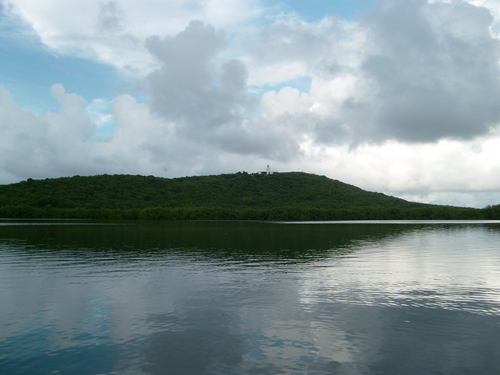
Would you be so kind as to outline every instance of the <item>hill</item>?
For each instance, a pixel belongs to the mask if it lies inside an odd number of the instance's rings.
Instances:
[[[346,208],[356,206],[411,207],[422,206],[379,193],[372,193],[327,177],[297,172],[267,175],[241,173],[212,176],[200,176],[168,179],[149,176],[115,175],[105,175],[85,177],[77,176],[66,178],[31,180],[9,185],[0,186],[0,204],[19,205],[38,207],[74,208],[78,207],[124,209],[154,207],[215,207],[236,209],[247,208],[267,208],[284,206],[318,208]]]
[[[484,212],[480,210],[422,204],[407,201],[379,193],[369,192],[348,184],[322,176],[300,172],[278,173],[268,175],[239,173],[213,176],[199,176],[169,179],[150,176],[117,175],[81,176],[39,180],[32,179],[9,185],[0,185],[0,217],[36,217],[157,218],[167,219],[204,218],[303,220],[410,218],[483,218]]]

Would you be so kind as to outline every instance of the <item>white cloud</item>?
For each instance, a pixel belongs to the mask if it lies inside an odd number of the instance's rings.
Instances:
[[[442,141],[432,144],[406,144],[392,141],[384,144],[365,145],[352,149],[346,146],[333,147],[309,146],[304,156],[302,165],[306,171],[322,174],[363,188],[367,190],[391,193],[404,198],[433,203],[464,205],[479,207],[500,203],[500,194],[494,192],[500,191],[500,162],[497,156],[497,151],[500,146],[500,137],[498,134],[479,138],[473,141]],[[471,194],[466,197],[465,192],[476,192]]]
[[[257,0],[195,0],[191,1],[179,0],[159,1],[151,0],[146,3],[133,0],[53,0],[3,0],[10,14],[18,17],[31,26],[44,44],[58,53],[74,55],[97,60],[125,69],[130,73],[144,75],[156,66],[144,47],[144,40],[153,34],[170,35],[181,31],[192,19],[199,19],[216,26],[228,29],[238,29],[261,13]]]
[[[472,4],[479,7],[483,7],[489,10],[489,11],[494,18],[494,20],[490,28],[492,35],[500,39],[500,3],[496,0],[465,0]]]
[[[298,89],[286,86],[278,92],[272,91],[267,92],[262,96],[261,107],[264,113],[269,116],[278,116],[284,114],[300,114],[309,112],[313,110],[315,103],[314,99],[306,93],[301,93]]]
[[[48,112],[38,117],[20,109],[14,101],[13,97],[5,88],[0,86],[0,111],[2,115],[0,119],[1,138],[0,157],[2,161],[2,171],[18,177],[30,176],[39,178],[48,176],[55,177],[60,175],[64,168],[77,172],[81,157],[85,155],[87,144],[94,133],[95,127],[85,112],[88,104],[83,98],[74,94],[66,94],[62,85],[57,84],[52,87],[51,92],[53,96],[60,104],[60,110],[56,112]]]

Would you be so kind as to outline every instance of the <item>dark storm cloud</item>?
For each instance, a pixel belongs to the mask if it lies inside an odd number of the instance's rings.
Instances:
[[[500,94],[499,41],[491,37],[488,29],[494,19],[488,11],[461,1],[456,1],[450,4],[427,4],[424,0],[414,1],[395,1],[385,2],[366,20],[369,30],[369,42],[376,50],[366,56],[362,65],[362,73],[376,86],[376,97],[371,98],[371,120],[363,133],[376,141],[390,138],[408,142],[432,142],[444,138],[468,139],[487,133],[500,119],[500,107],[498,101]]]

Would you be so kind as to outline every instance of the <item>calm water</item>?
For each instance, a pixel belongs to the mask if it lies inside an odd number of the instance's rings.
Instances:
[[[13,221],[1,220],[0,228],[0,374],[314,374],[500,374],[500,223],[336,223],[307,224],[224,222],[174,222],[101,224],[89,222]]]

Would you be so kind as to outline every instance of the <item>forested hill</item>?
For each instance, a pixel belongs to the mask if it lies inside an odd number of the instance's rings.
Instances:
[[[10,185],[0,185],[0,217],[52,217],[111,218],[204,219],[331,220],[342,219],[485,218],[485,210],[480,210],[428,205],[410,202],[378,193],[371,192],[322,176],[298,172],[278,173],[268,175],[239,173],[210,176],[199,176],[169,179],[150,176],[116,175],[83,176],[38,180],[31,179]]]
[[[23,205],[37,207],[74,208],[80,207],[89,208],[103,208],[124,209],[154,207],[215,207],[235,209],[250,208],[291,207],[326,208],[371,207],[375,206],[388,207],[413,207],[421,205],[378,193],[368,192],[356,187],[322,176],[297,172],[266,175],[240,173],[211,176],[201,176],[169,179],[150,176],[116,175],[103,175],[86,177],[76,176],[75,177],[25,181],[15,184],[0,186],[0,205]]]

